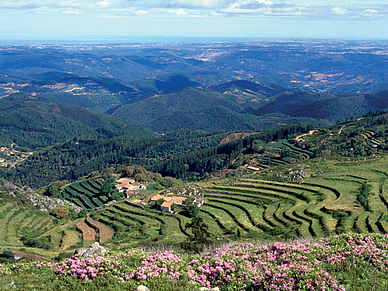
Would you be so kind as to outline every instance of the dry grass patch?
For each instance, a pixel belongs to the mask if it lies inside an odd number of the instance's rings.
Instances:
[[[89,217],[87,219],[90,224],[96,226],[99,230],[99,239],[100,243],[103,243],[110,240],[114,235],[114,230],[111,228],[100,222],[96,221]]]
[[[77,224],[77,228],[83,233],[83,240],[86,241],[95,241],[96,239],[96,231],[88,225],[86,223],[84,218]]]
[[[78,231],[72,230],[66,230],[68,231],[64,231],[64,234],[62,238],[62,242],[61,247],[60,246],[61,251],[65,250],[74,245],[78,243],[82,240]]]

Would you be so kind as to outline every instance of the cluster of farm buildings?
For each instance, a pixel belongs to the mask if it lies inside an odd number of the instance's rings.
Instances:
[[[136,194],[140,191],[138,190],[147,190],[147,189],[145,185],[135,181],[134,179],[128,178],[121,178],[117,180],[114,187],[120,192],[125,192],[127,198],[128,198],[132,195]]]
[[[196,205],[199,207],[203,206],[204,201],[200,199],[188,199],[187,197],[177,196],[169,196],[155,195],[150,199],[149,204],[151,206],[155,205],[158,200],[163,200],[165,201],[161,204],[160,209],[163,211],[169,212],[169,213],[173,212],[172,208],[174,204],[178,207],[181,208],[185,208],[187,204],[192,204]]]
[[[163,201],[160,207],[161,210],[171,213],[173,212],[173,205],[175,205],[179,208],[185,208],[189,204],[193,204],[199,207],[203,205],[204,201],[200,199],[194,199],[181,196],[164,196],[159,194],[152,197],[149,201],[149,206],[154,206],[157,201],[162,199]],[[139,190],[147,190],[147,187],[145,185],[135,181],[134,179],[128,178],[121,178],[116,181],[114,187],[120,192],[125,192],[127,199],[133,195],[139,193]]]

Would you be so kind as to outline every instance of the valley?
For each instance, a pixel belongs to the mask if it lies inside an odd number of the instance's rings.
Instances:
[[[388,160],[388,46],[386,42],[338,41],[267,41],[211,43],[83,44],[0,46],[0,251],[0,266],[19,259],[21,271],[32,257],[61,262],[79,248],[93,246],[95,241],[114,252],[167,249],[200,257],[207,247],[216,248],[237,242],[241,244],[253,242],[265,244],[303,240],[317,242],[347,239],[354,234],[361,241],[370,237],[382,242],[388,233],[388,171],[386,167]],[[353,285],[339,274],[339,262],[330,274],[338,284]],[[78,276],[71,279],[57,279],[53,284],[65,282],[68,290],[77,284]],[[372,277],[380,284],[387,276],[385,271]],[[143,253],[136,253],[133,264],[137,266]],[[115,253],[120,260],[125,260],[123,253]],[[0,276],[0,287],[6,285]]]

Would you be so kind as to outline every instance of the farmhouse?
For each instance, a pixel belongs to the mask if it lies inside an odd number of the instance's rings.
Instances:
[[[158,195],[153,196],[149,201],[149,205],[153,206],[154,204],[155,206],[156,201],[160,200],[161,199],[165,200],[166,202],[169,197],[163,196],[158,194]]]
[[[136,186],[136,189],[140,189],[145,190],[147,189],[145,185],[140,183],[134,183],[132,184],[135,188]]]
[[[126,197],[127,199],[131,197],[131,196],[139,193],[139,190],[127,190],[126,193]]]
[[[189,201],[186,201],[186,204],[193,204],[199,206],[197,207],[201,207],[204,203],[204,200],[200,199],[195,199],[191,201],[187,200]]]
[[[116,179],[116,183],[114,187],[120,191],[118,192],[122,192],[135,191],[141,189],[141,190],[145,190],[147,189],[146,186],[140,183],[137,182],[136,183],[134,179],[126,178],[121,178],[117,180]]]
[[[126,178],[121,178],[115,181],[117,182],[115,183],[120,184],[128,184],[135,183],[135,180],[134,179]]]
[[[173,204],[174,203],[166,202],[166,201],[162,203],[160,207],[162,211],[164,211],[171,212],[171,208]]]
[[[175,204],[179,207],[184,208],[185,206],[185,204],[184,204],[187,200],[187,198],[186,197],[176,196],[167,197],[169,196],[163,196],[158,194],[158,195],[153,196],[150,200],[149,203],[150,206],[154,206],[156,202],[157,201],[161,199],[165,201],[161,204],[161,210],[164,210],[168,212],[171,212],[171,207],[174,203]]]

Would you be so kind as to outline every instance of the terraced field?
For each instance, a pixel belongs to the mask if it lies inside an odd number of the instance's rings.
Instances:
[[[369,161],[345,161],[317,159],[304,161],[303,167],[309,175],[303,182],[283,182],[263,179],[262,173],[252,173],[242,176],[200,184],[206,202],[201,208],[200,215],[208,225],[215,239],[226,237],[258,238],[321,237],[343,232],[388,232],[388,172],[385,168],[387,159]],[[178,243],[183,241],[191,234],[186,232],[185,224],[191,220],[181,214],[172,215],[155,210],[137,208],[129,203],[121,202],[106,208],[95,211],[93,215],[94,221],[103,223],[114,229],[114,235],[108,242],[119,243],[123,248],[158,241],[164,243]],[[367,189],[366,194],[361,189]],[[361,199],[367,199],[361,204]],[[368,196],[362,198],[360,194]]]
[[[261,156],[257,156],[256,159],[259,167],[266,168],[273,166],[285,165],[289,164],[291,160],[295,159],[302,160],[308,159],[314,155],[311,151],[300,148],[291,143],[286,140],[281,140],[265,147],[267,153]]]
[[[388,157],[381,158],[324,160],[324,158],[307,159],[297,164],[280,165],[265,172],[254,172],[238,176],[198,183],[206,203],[202,206],[199,214],[208,226],[215,240],[243,238],[243,239],[264,238],[321,237],[343,232],[373,232],[388,233]],[[138,208],[130,202],[122,201],[107,207],[99,207],[95,199],[103,203],[103,198],[98,195],[99,182],[92,180],[88,180],[67,186],[63,194],[78,200],[86,207],[93,209],[89,217],[80,223],[77,232],[75,226],[81,219],[64,222],[57,226],[48,214],[21,207],[15,207],[15,203],[10,202],[0,205],[0,226],[4,231],[0,231],[0,247],[8,249],[16,249],[23,247],[20,237],[31,232],[36,237],[48,236],[58,250],[69,250],[72,246],[82,244],[87,245],[97,240],[112,249],[124,249],[155,244],[178,244],[186,240],[191,234],[184,226],[192,220],[181,213],[175,214],[164,213],[144,207]],[[289,172],[296,169],[304,169],[308,176],[303,181],[293,182],[276,174]]]
[[[18,206],[17,203],[9,202],[2,205],[0,209],[0,247],[19,247],[23,246],[21,239],[24,236],[32,235],[36,236],[40,236],[53,227],[53,219],[46,213]]]
[[[254,179],[239,179],[233,183],[233,186],[218,186],[208,187],[204,194],[208,201],[204,206],[203,210],[215,208],[213,212],[219,216],[225,226],[229,226],[228,229],[240,229],[239,233],[246,233],[255,236],[255,232],[271,234],[286,233],[290,235],[291,228],[294,235],[300,235],[306,237],[325,235],[334,230],[337,220],[320,209],[336,200],[337,196],[332,191],[315,186],[292,184],[294,183],[283,183],[266,181]]]
[[[86,220],[86,223],[91,227],[95,229],[96,229],[97,236],[100,243],[104,243],[108,241],[114,236],[114,232],[113,229],[101,223],[102,222],[95,221],[91,218],[89,216]]]
[[[100,194],[100,189],[102,185],[101,181],[93,179],[87,179],[89,180],[84,180],[80,182],[76,182],[66,186],[58,196],[58,198],[64,199],[74,203],[79,206],[85,209],[94,209],[102,206],[109,201],[108,197]]]
[[[163,243],[175,243],[183,241],[190,235],[185,229],[184,225],[191,220],[183,215],[174,215],[166,213],[162,213],[157,210],[137,208],[130,203],[121,202],[105,208],[95,211],[92,215],[95,224],[99,222],[109,226],[114,230],[114,235],[110,240],[120,244],[121,248],[129,247],[140,243],[141,244],[157,241],[163,241]]]
[[[32,251],[39,254],[52,256],[53,250],[48,251],[41,249],[30,248],[23,245],[22,237],[26,236],[38,239],[44,237],[49,237],[50,241],[57,250],[64,250],[77,243],[80,242],[79,233],[71,229],[74,222],[70,220],[64,220],[60,222],[54,222],[54,218],[45,212],[38,211],[32,207],[18,205],[16,202],[8,202],[0,205],[0,249],[16,251],[22,248]]]

